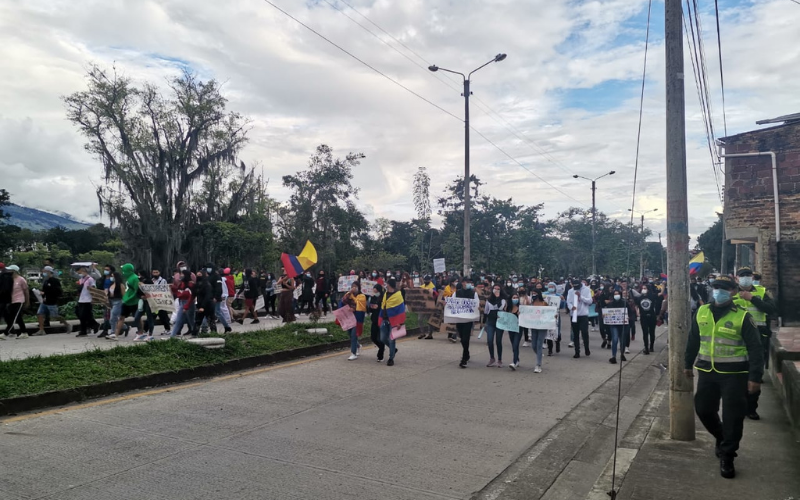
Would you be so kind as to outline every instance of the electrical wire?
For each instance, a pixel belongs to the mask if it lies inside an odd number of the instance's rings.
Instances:
[[[725,104],[724,78],[723,73],[723,68],[722,53],[720,29],[719,15],[718,0],[715,0],[715,10],[716,26],[718,46],[719,63],[719,67],[721,87],[722,106],[723,112],[723,123],[725,136],[727,136],[727,124]]]

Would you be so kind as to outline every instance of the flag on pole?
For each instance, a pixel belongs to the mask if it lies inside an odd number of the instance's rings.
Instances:
[[[704,252],[700,251],[695,257],[690,260],[689,265],[689,274],[694,275],[698,273],[702,265],[705,261]]]
[[[299,275],[317,263],[317,253],[315,248],[311,242],[307,241],[305,246],[301,253],[297,256],[290,255],[286,253],[282,253],[281,258],[282,263],[287,275],[291,278],[293,278]]]

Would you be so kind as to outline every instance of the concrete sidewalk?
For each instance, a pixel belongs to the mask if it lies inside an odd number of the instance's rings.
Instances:
[[[774,387],[769,380],[765,379],[758,409],[762,419],[758,421],[746,420],[739,455],[735,462],[737,473],[736,479],[723,479],[719,473],[719,461],[714,454],[714,439],[706,431],[700,422],[696,420],[696,440],[692,442],[671,441],[669,437],[669,377],[664,375],[653,395],[620,444],[618,454],[616,487],[618,500],[729,500],[733,498],[752,500],[800,500],[800,440],[793,433]],[[611,461],[586,500],[608,500],[611,487]]]

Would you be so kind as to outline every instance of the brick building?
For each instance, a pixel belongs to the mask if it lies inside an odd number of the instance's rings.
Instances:
[[[777,299],[784,323],[800,323],[800,113],[757,122],[774,126],[727,137],[720,140],[725,156],[725,193],[724,214],[726,238],[736,246],[736,267],[749,266],[762,274],[762,283]],[[777,179],[777,201],[774,180]],[[776,200],[778,208],[778,216],[776,221]]]

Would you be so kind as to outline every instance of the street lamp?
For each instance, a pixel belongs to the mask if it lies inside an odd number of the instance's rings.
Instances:
[[[651,213],[658,211],[658,208],[642,212],[629,209],[627,211],[642,215],[641,216],[641,231],[643,234],[644,220],[646,214]],[[645,244],[643,243],[640,253],[640,278],[644,276],[643,269],[643,258],[644,248]],[[663,267],[663,260],[662,262],[662,269]]]
[[[502,53],[496,55],[493,59],[475,69],[465,76],[463,73],[439,67],[435,65],[431,65],[428,69],[433,72],[444,71],[462,76],[464,89],[463,94],[465,101],[465,165],[464,188],[464,245],[463,268],[464,276],[468,276],[470,268],[470,212],[471,198],[469,186],[470,182],[470,155],[469,140],[470,136],[469,123],[469,111],[470,79],[472,74],[486,66],[494,62],[500,62],[506,59],[507,55]]]
[[[593,179],[575,174],[572,178],[581,178],[590,181],[592,184],[592,257],[592,275],[597,276],[596,261],[596,248],[595,250],[596,236],[596,181],[606,176],[615,174],[615,171],[612,171]]]

